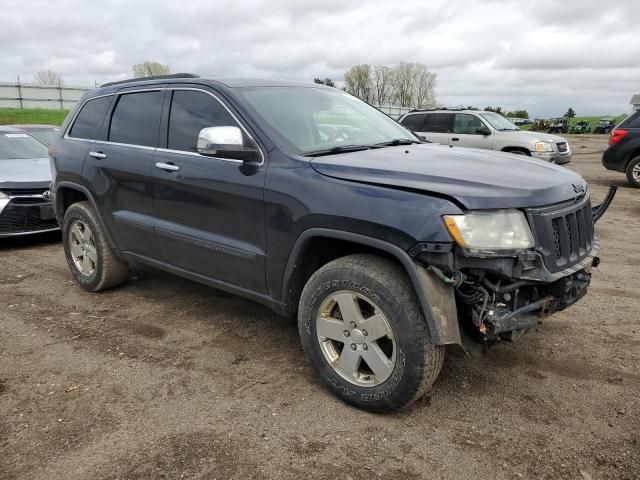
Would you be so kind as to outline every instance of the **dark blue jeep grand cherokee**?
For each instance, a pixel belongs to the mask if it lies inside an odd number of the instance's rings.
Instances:
[[[51,151],[55,213],[63,232],[65,254],[71,271],[83,289],[96,292],[124,282],[131,264],[145,264],[250,298],[288,317],[297,315],[302,346],[321,379],[343,400],[369,411],[385,411],[411,404],[431,386],[441,369],[446,344],[460,344],[463,330],[485,343],[513,339],[555,311],[562,310],[585,294],[599,247],[593,225],[612,197],[593,210],[586,183],[578,174],[546,162],[498,152],[463,149],[425,143],[375,108],[337,89],[318,85],[249,80],[205,80],[191,74],[109,83],[88,94],[69,115]]]

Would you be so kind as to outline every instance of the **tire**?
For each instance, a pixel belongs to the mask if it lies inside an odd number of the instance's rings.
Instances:
[[[631,160],[627,166],[626,171],[627,178],[630,184],[636,188],[640,188],[640,156]]]
[[[358,254],[340,258],[325,265],[312,275],[303,290],[299,304],[298,323],[302,346],[316,372],[331,391],[346,403],[371,412],[383,412],[406,407],[419,398],[430,388],[441,370],[445,350],[444,346],[433,344],[418,300],[404,270],[392,261],[370,254]],[[355,317],[357,322],[355,329],[348,319]]]
[[[104,230],[96,215],[92,206],[86,200],[71,205],[64,214],[62,229],[65,256],[70,269],[76,280],[82,288],[88,291],[96,292],[117,286],[127,278],[129,270],[128,265],[116,257],[106,238]]]

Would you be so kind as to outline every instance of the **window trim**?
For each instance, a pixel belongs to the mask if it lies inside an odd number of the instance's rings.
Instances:
[[[94,96],[86,99],[75,113],[66,130],[63,139],[68,140],[84,141],[94,143],[130,147],[158,151],[168,153],[174,153],[224,161],[235,163],[244,164],[243,160],[201,155],[200,153],[180,150],[175,150],[159,147],[153,147],[130,144],[111,142],[107,140],[86,139],[69,136],[69,133],[77,118],[80,112],[86,103],[94,99],[103,97],[134,93],[153,91],[182,90],[202,92],[211,96],[220,103],[244,132],[255,144],[260,154],[261,162],[252,164],[256,166],[262,166],[265,162],[265,156],[261,146],[244,125],[225,103],[215,94],[203,88],[174,86],[169,86],[141,89],[120,91]]]

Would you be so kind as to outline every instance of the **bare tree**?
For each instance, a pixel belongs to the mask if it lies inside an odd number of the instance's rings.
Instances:
[[[394,103],[403,107],[412,107],[414,100],[413,96],[414,90],[415,64],[406,62],[402,62],[395,68],[394,83],[395,94]]]
[[[345,90],[349,93],[367,102],[373,101],[373,86],[371,68],[368,64],[353,66],[345,73]]]
[[[373,67],[373,82],[375,101],[377,105],[386,105],[390,103],[394,92],[394,68],[382,65],[377,65]]]
[[[169,66],[153,61],[145,61],[138,64],[133,65],[132,68],[134,78],[139,78],[162,75],[166,75],[170,73]]]
[[[435,108],[437,105],[435,93],[435,88],[437,84],[437,75],[428,71],[424,65],[416,63],[414,66],[414,71],[413,106],[418,109]]]
[[[34,82],[44,85],[61,85],[64,83],[62,79],[58,73],[50,70],[44,70],[36,73],[34,77]]]

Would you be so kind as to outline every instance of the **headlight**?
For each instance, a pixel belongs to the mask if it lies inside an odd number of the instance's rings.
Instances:
[[[535,145],[535,151],[538,152],[552,152],[553,150],[553,144],[549,142],[536,142]]]
[[[517,210],[495,210],[493,211],[482,211],[472,212],[462,215],[445,215],[444,219],[447,229],[459,246],[473,253],[489,254],[531,248],[535,245],[531,230],[523,213]]]

